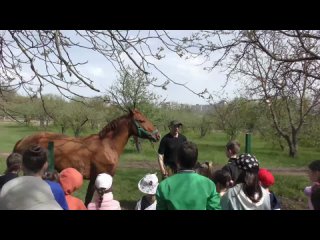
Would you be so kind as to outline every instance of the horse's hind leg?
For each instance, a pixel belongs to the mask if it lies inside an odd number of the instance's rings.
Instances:
[[[90,202],[91,202],[94,192],[95,189],[94,188],[96,177],[96,171],[94,166],[91,166],[90,176],[90,180],[88,186],[86,195],[85,200],[85,204],[87,207]]]

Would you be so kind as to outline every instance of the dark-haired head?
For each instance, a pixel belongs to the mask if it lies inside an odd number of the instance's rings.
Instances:
[[[36,145],[31,147],[23,153],[23,166],[25,174],[26,174],[26,172],[35,174],[40,172],[43,168],[44,166],[47,162],[47,150],[41,147]]]
[[[182,144],[178,149],[177,152],[177,161],[181,169],[193,169],[197,161],[198,155],[198,150],[197,146],[193,142],[187,141],[183,143]]]
[[[315,160],[311,162],[308,166],[311,171],[320,171],[320,160]]]
[[[226,149],[228,153],[229,151],[230,155],[235,155],[239,153],[240,151],[240,143],[238,141],[234,140],[231,141],[229,141],[226,145]]]
[[[16,172],[20,171],[22,164],[22,155],[18,153],[12,153],[7,157],[6,162],[7,168],[5,172],[5,174],[11,172],[15,171]]]
[[[232,179],[230,173],[227,171],[221,169],[216,171],[215,171],[212,178],[213,182],[217,185],[218,183],[223,188],[228,188],[232,186]]]
[[[45,172],[43,176],[42,175],[43,180],[47,180],[57,182],[59,182],[60,177],[59,172],[58,173],[55,169],[53,172]]]
[[[320,160],[316,160],[312,161],[308,166],[309,170],[309,177],[312,182],[316,182],[320,183]]]

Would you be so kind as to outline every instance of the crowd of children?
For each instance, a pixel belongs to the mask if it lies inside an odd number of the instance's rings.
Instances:
[[[229,159],[226,165],[215,171],[210,179],[197,173],[194,169],[198,160],[198,149],[196,144],[185,140],[177,150],[177,172],[159,182],[157,175],[148,173],[138,182],[138,189],[143,195],[136,203],[135,210],[249,210],[281,210],[280,200],[270,188],[275,184],[275,179],[272,173],[267,169],[261,168],[259,162],[255,156],[247,153],[240,154],[240,144],[236,141],[229,142],[226,146],[226,155]],[[99,174],[96,179],[94,195],[90,203],[86,207],[82,200],[72,195],[83,185],[83,178],[80,172],[73,168],[67,168],[59,173],[55,172],[48,175],[48,162],[46,150],[38,146],[34,146],[21,155],[13,152],[7,159],[7,168],[4,175],[0,176],[0,209],[33,209],[72,210],[122,210],[119,201],[115,200],[112,191],[113,180],[112,176],[106,173]],[[320,160],[314,160],[309,165],[309,177],[312,184],[303,190],[308,199],[309,209],[320,210]]]

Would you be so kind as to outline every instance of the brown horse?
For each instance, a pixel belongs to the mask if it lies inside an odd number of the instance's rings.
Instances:
[[[46,148],[48,147],[48,141],[54,141],[54,149],[55,169],[59,171],[69,167],[76,168],[83,175],[85,179],[90,179],[85,200],[87,206],[93,196],[94,188],[94,184],[96,177],[99,173],[106,172],[113,176],[117,167],[119,157],[128,141],[130,136],[136,136],[150,140],[154,142],[158,141],[160,138],[159,132],[149,120],[141,113],[137,110],[130,110],[129,114],[120,117],[112,121],[101,130],[98,134],[94,134],[87,137],[79,138],[70,137],[60,134],[47,132],[43,132],[26,137],[18,141],[14,147],[13,152],[22,153],[32,145],[36,144]]]

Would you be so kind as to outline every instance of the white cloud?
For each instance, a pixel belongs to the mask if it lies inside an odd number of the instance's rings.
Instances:
[[[105,73],[104,72],[102,68],[100,67],[90,67],[89,69],[89,73],[93,75],[93,77],[100,77],[104,76]]]
[[[217,70],[210,72],[203,70],[204,66],[198,65],[203,62],[199,59],[193,59],[188,61],[181,59],[177,56],[173,54],[169,54],[165,59],[158,63],[159,68],[160,68],[173,80],[178,83],[185,84],[191,89],[195,92],[199,93],[206,89],[211,93],[217,94],[218,92],[219,97],[223,97],[223,92],[228,93],[229,97],[233,97],[236,89],[239,85],[233,81],[230,81],[228,86],[223,89],[225,84],[226,78],[225,74]],[[194,94],[183,87],[170,83],[166,92],[160,89],[155,89],[155,91],[167,97],[167,101],[174,101],[182,103],[195,104],[207,104],[206,100]],[[159,79],[164,78],[157,73],[155,74]]]
[[[151,62],[157,65],[158,68],[174,81],[187,85],[191,89],[196,92],[202,92],[205,88],[210,92],[218,92],[221,96],[223,92],[221,89],[225,82],[226,77],[224,73],[217,71],[210,72],[203,70],[204,66],[198,65],[203,62],[199,58],[186,60],[179,58],[174,52],[165,52],[166,57],[160,60],[152,59]],[[94,81],[93,85],[103,93],[117,78],[118,74],[110,63],[105,58],[98,54],[89,51],[85,52],[77,51],[71,51],[72,58],[80,62],[88,61],[87,65],[80,66],[80,72]],[[206,101],[181,86],[170,83],[167,90],[165,91],[160,88],[150,88],[155,92],[166,97],[168,101],[174,101],[182,103],[197,104],[206,104]],[[77,93],[89,97],[99,95],[99,93],[87,88],[73,88]],[[231,81],[224,90],[232,96],[234,95],[233,93],[239,85]],[[158,84],[162,83],[167,79],[154,69],[150,69],[151,75],[158,78]],[[45,92],[58,94],[58,91],[52,86],[46,86]],[[177,31],[177,34],[185,34],[185,31]],[[152,41],[152,47],[157,47],[156,43]],[[137,55],[133,54],[132,57],[138,59]]]

